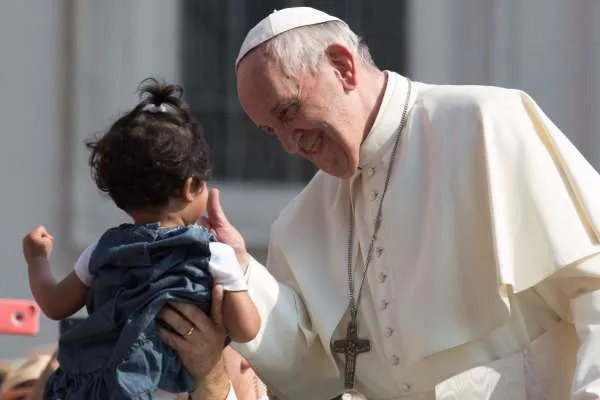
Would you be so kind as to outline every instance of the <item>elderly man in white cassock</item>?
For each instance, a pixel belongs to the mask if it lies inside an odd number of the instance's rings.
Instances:
[[[435,85],[415,82],[392,71],[378,70],[366,46],[343,21],[312,8],[300,7],[274,11],[248,32],[236,61],[239,100],[253,123],[278,139],[286,152],[304,157],[321,169],[304,189],[282,212],[273,227],[266,267],[248,255],[241,237],[219,207],[218,193],[212,192],[211,223],[218,237],[234,246],[243,262],[252,298],[260,309],[263,325],[255,341],[235,345],[280,399],[327,399],[343,393],[349,398],[388,399],[553,399],[600,399],[600,176],[528,94],[518,90],[483,86]]]

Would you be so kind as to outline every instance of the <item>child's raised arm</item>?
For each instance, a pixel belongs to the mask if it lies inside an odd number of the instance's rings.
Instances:
[[[61,320],[75,313],[84,306],[88,288],[73,271],[66,278],[58,283],[53,277],[49,261],[53,245],[53,238],[43,226],[38,226],[23,238],[23,253],[28,266],[29,283],[34,298],[46,316],[54,320]]]

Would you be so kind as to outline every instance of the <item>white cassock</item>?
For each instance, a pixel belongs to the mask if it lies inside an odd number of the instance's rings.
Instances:
[[[600,399],[600,176],[525,92],[500,88],[475,86],[443,86],[413,83],[407,126],[404,130],[383,208],[383,222],[368,275],[359,314],[359,336],[371,339],[372,351],[357,357],[357,385],[370,400],[397,399],[492,399],[496,400],[545,399]],[[329,399],[342,391],[343,357],[330,353],[330,342],[345,335],[348,301],[346,248],[350,199],[354,208],[357,248],[354,255],[364,260],[383,186],[395,133],[400,124],[408,80],[388,70],[387,88],[376,121],[361,149],[359,172],[347,181],[319,172],[298,197],[289,204],[273,226],[266,269],[253,259],[247,273],[251,295],[259,308],[264,324],[256,340],[237,347],[281,399]],[[359,276],[362,263],[356,263],[355,276]]]

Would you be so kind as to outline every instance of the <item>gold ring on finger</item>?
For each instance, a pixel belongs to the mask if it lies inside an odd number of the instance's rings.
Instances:
[[[188,331],[184,334],[184,337],[188,337],[191,336],[195,329],[195,327],[193,326],[191,326]]]

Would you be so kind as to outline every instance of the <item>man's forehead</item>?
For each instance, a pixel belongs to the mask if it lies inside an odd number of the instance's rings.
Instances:
[[[260,59],[251,55],[242,61],[237,72],[237,76],[238,94],[242,97],[247,95],[253,97],[258,95],[262,97],[261,100],[266,100],[271,97],[271,101],[280,101],[297,95],[299,88],[298,84],[295,79],[285,75],[274,63],[264,59]]]
[[[239,100],[242,107],[249,118],[257,125],[264,124],[267,117],[270,113],[270,109],[274,107],[277,102],[277,93],[273,85],[266,75],[265,71],[257,70],[245,70],[241,64],[238,70],[237,88]]]
[[[267,58],[264,53],[259,49],[255,49],[242,60],[238,66],[236,70],[236,74],[238,81],[248,78],[251,79],[259,77],[267,74],[267,70],[269,67]]]

